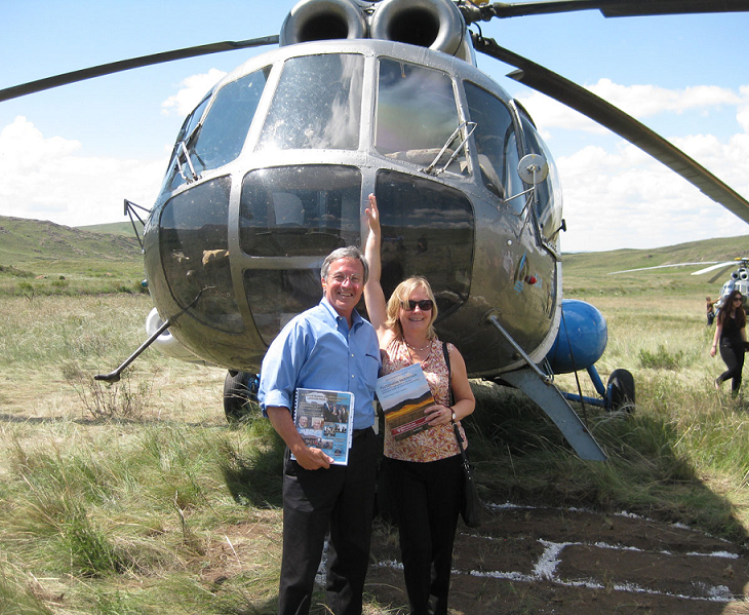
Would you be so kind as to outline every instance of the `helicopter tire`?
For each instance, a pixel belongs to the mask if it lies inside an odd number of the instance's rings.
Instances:
[[[622,369],[616,369],[611,374],[608,381],[608,403],[607,407],[611,411],[623,410],[629,413],[633,412],[635,408],[635,384],[633,375],[628,370]]]
[[[246,420],[250,415],[252,411],[252,405],[257,403],[257,396],[258,376],[252,373],[230,370],[225,378],[223,400],[225,414],[228,422],[234,426]]]

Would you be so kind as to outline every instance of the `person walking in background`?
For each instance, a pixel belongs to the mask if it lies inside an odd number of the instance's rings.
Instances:
[[[430,428],[397,442],[385,429],[383,467],[389,478],[390,496],[398,528],[405,582],[412,615],[446,615],[454,539],[460,507],[463,481],[462,460],[452,425],[474,412],[475,400],[469,384],[464,358],[451,343],[444,348],[432,328],[438,312],[434,296],[426,279],[419,277],[410,278],[398,284],[387,304],[381,284],[381,230],[376,198],[369,195],[370,207],[365,211],[369,230],[365,252],[371,271],[363,292],[368,314],[375,328],[383,354],[382,374],[389,374],[417,362],[423,369],[436,404],[427,409]],[[459,429],[465,444],[465,435],[461,425]]]
[[[322,264],[321,279],[324,296],[318,305],[298,315],[287,324],[270,346],[262,365],[258,396],[262,410],[286,444],[283,481],[283,539],[278,611],[280,615],[306,615],[310,610],[316,574],[321,560],[326,534],[330,536],[327,553],[327,606],[333,615],[361,615],[362,595],[368,564],[375,491],[379,440],[374,432],[374,393],[381,362],[377,337],[371,324],[360,316],[355,308],[361,297],[368,272],[366,261],[358,248],[350,246],[333,251]],[[332,465],[333,460],[322,449],[306,445],[291,418],[297,388],[348,391],[354,393],[353,432],[347,465]]]
[[[710,297],[708,295],[706,298],[706,308],[707,326],[712,326],[715,316],[715,307]]]
[[[725,298],[716,320],[716,328],[712,346],[710,352],[711,357],[716,356],[716,351],[719,347],[721,356],[728,369],[721,374],[715,381],[715,388],[719,389],[722,382],[730,378],[732,382],[732,392],[736,396],[741,385],[745,353],[747,348],[746,325],[746,317],[743,304],[743,297],[740,291],[734,290]]]

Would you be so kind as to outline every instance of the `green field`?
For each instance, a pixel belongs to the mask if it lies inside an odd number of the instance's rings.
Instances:
[[[170,360],[148,349],[117,386],[96,385],[91,376],[111,371],[145,339],[144,319],[153,304],[141,290],[142,264],[138,243],[113,234],[96,233],[0,217],[0,527],[0,614],[110,614],[274,613],[280,557],[280,491],[281,445],[267,421],[254,415],[241,427],[229,428],[223,416],[222,393],[225,371]],[[604,381],[615,368],[626,368],[636,376],[637,404],[635,414],[610,414],[589,406],[578,410],[610,457],[606,463],[580,462],[541,412],[512,391],[474,381],[479,406],[467,425],[482,496],[489,501],[589,507],[601,511],[627,511],[662,520],[683,523],[743,545],[749,535],[749,421],[749,401],[711,387],[723,364],[708,355],[712,331],[704,325],[704,296],[717,294],[721,283],[688,274],[696,267],[610,276],[610,271],[688,261],[714,261],[743,256],[747,237],[650,250],[565,256],[565,296],[590,301],[602,311],[609,324],[609,346],[598,367]],[[368,594],[365,614],[401,612]],[[570,375],[556,379],[561,388],[576,391],[575,377]],[[585,395],[595,395],[585,373],[580,379]]]

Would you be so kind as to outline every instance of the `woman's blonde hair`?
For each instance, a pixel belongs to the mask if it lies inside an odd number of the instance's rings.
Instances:
[[[433,326],[438,314],[437,304],[429,282],[424,277],[416,276],[407,279],[403,281],[396,287],[388,301],[386,315],[386,326],[397,333],[398,337],[403,339],[403,331],[399,319],[399,311],[401,307],[401,302],[407,302],[412,292],[418,288],[422,288],[431,300],[433,304],[427,335],[430,340],[436,338],[436,333]]]

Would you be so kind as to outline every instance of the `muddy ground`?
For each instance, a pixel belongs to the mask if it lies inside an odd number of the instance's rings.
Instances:
[[[749,615],[749,554],[742,547],[688,528],[650,520],[627,514],[604,515],[585,510],[517,507],[508,505],[491,509],[480,530],[469,530],[460,524],[454,553],[452,586],[450,602],[451,615],[498,615],[521,614],[597,615],[619,614]],[[379,603],[393,608],[407,604],[399,562],[399,553],[393,537],[380,530],[374,534],[373,557],[378,564],[369,569],[367,590]],[[405,615],[408,609],[395,608],[391,613]]]

